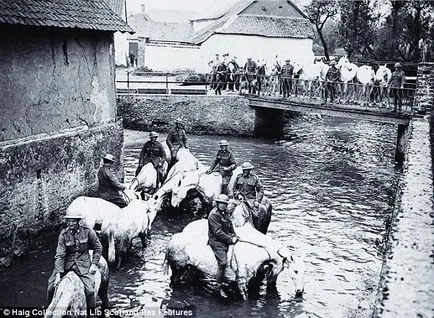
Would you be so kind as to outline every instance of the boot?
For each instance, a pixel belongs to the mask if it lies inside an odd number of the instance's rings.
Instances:
[[[92,293],[88,294],[86,294],[87,312],[87,314],[88,318],[92,318],[96,317],[95,313],[96,305],[95,295]]]

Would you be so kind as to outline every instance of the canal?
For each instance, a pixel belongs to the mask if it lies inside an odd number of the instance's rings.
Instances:
[[[222,302],[203,290],[189,287],[173,290],[169,287],[169,278],[164,272],[162,267],[166,245],[172,234],[179,232],[191,219],[186,215],[174,216],[158,215],[153,226],[152,234],[148,247],[142,250],[138,240],[126,266],[118,272],[112,271],[110,286],[110,298],[117,308],[128,309],[130,314],[145,308],[159,308],[162,302],[190,304],[196,308],[199,317],[370,317],[373,311],[382,263],[382,240],[385,233],[385,223],[392,212],[399,172],[395,168],[394,157],[396,134],[396,127],[386,124],[335,118],[302,117],[292,121],[285,129],[285,139],[277,141],[254,138],[239,138],[227,137],[238,163],[248,160],[255,166],[254,172],[262,179],[266,194],[273,203],[273,214],[268,235],[280,241],[296,254],[304,253],[306,262],[305,293],[302,299],[295,299],[293,284],[287,272],[282,272],[277,282],[278,295],[265,295],[265,289],[259,298],[243,302]],[[57,233],[42,247],[30,253],[29,258],[0,274],[0,305],[31,306],[42,306],[44,302],[46,282],[52,270],[55,245],[57,238]],[[125,135],[125,179],[130,181],[135,170],[142,145],[148,138],[148,133],[126,130]],[[205,164],[209,164],[218,149],[218,142],[222,137],[189,135],[190,150]],[[164,140],[165,135],[161,135],[159,141]]]

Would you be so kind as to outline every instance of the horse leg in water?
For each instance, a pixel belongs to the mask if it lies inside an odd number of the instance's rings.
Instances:
[[[149,236],[150,238],[150,235],[148,231],[144,232],[139,233],[139,236],[141,240],[142,246],[142,248],[146,248],[147,246],[147,240]]]

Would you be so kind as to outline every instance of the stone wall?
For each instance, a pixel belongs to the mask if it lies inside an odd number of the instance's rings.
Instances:
[[[249,106],[249,102],[247,98],[242,96],[177,96],[175,95],[153,96],[148,95],[139,97],[125,96],[118,96],[118,109],[120,114],[123,118],[125,128],[140,130],[146,130],[167,131],[177,117],[181,117],[185,122],[185,128],[187,132],[198,134],[239,135],[253,135],[255,131],[255,110]]]
[[[434,63],[421,63],[418,65],[416,85],[416,90],[414,102],[414,108],[417,113],[425,114],[426,112],[431,113],[434,101]]]
[[[117,158],[123,158],[123,133],[122,122],[119,121],[98,126],[90,129],[86,126],[68,130],[53,135],[43,134],[24,139],[0,143],[0,265],[9,265],[13,254],[20,255],[31,247],[32,241],[40,232],[54,227],[61,222],[66,208],[75,197],[82,195],[92,195],[97,187],[97,173],[102,156],[109,152]],[[123,177],[123,167],[121,163],[117,167],[117,174]]]

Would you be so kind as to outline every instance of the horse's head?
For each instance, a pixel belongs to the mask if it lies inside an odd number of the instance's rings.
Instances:
[[[189,172],[181,173],[174,184],[172,190],[171,205],[174,207],[178,207],[182,200],[186,198],[188,191],[196,187],[199,181],[199,175],[197,171],[191,171]]]
[[[361,84],[365,85],[373,83],[375,77],[375,73],[374,69],[371,66],[365,65],[358,67],[357,75],[356,75],[358,80]]]
[[[305,270],[304,257],[296,257],[290,253],[288,249],[284,248],[278,249],[278,253],[282,258],[282,269],[288,269],[290,276],[294,283],[295,287],[295,297],[301,297],[304,292],[304,278]]]
[[[245,225],[246,223],[251,222],[252,218],[251,217],[251,213],[247,206],[243,204],[236,200],[232,200],[229,202],[228,209],[232,210],[231,217],[232,223],[234,227],[240,227]]]
[[[375,80],[382,86],[386,86],[390,78],[392,73],[390,69],[388,68],[386,64],[384,65],[380,65],[378,69],[375,74]]]
[[[124,198],[128,205],[132,200],[139,200],[141,199],[140,194],[139,192],[135,192],[134,190],[126,189],[125,188],[122,192]]]
[[[344,55],[344,56],[340,58],[336,66],[336,67],[340,69],[342,67],[350,63],[349,59],[348,59],[347,55]]]

